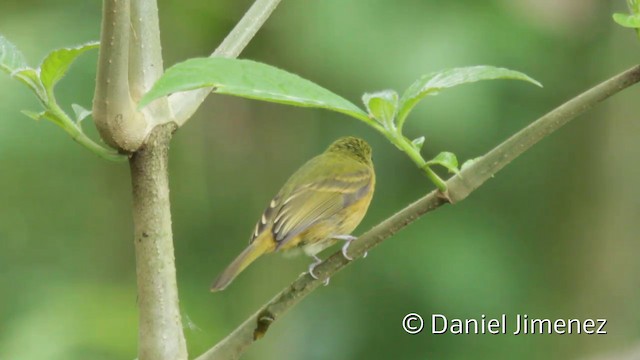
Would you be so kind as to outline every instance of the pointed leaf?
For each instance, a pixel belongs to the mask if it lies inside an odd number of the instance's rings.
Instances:
[[[80,105],[74,103],[74,104],[71,105],[75,115],[75,120],[77,124],[81,123],[87,116],[91,115],[91,111],[85,108]]]
[[[9,74],[13,73],[14,71],[28,67],[23,55],[15,46],[4,37],[0,35],[0,69],[4,71]]]
[[[473,67],[455,68],[424,75],[410,86],[403,95],[400,101],[398,120],[398,126],[401,127],[408,114],[421,99],[428,95],[434,95],[443,89],[457,86],[463,84],[484,80],[503,79],[523,80],[532,83],[541,87],[540,83],[523,73],[517,71],[489,66],[471,66]]]
[[[354,104],[334,93],[310,81],[275,67],[254,61],[213,57],[215,58],[195,58],[175,65],[168,69],[141,100],[138,107],[141,108],[160,97],[176,92],[208,87],[214,87],[214,92],[265,101],[304,107],[322,108],[343,113],[366,121],[370,121],[366,114]]]
[[[26,62],[22,53],[11,43],[7,39],[0,35],[0,69],[8,73],[14,78],[31,88],[41,100],[45,100],[45,96],[37,70],[29,67]]]
[[[368,111],[370,116],[377,120],[382,125],[389,129],[394,128],[393,122],[397,111],[399,96],[394,90],[385,90],[374,93],[365,93],[363,96],[363,102]]]
[[[32,68],[26,68],[17,70],[12,73],[12,76],[16,79],[29,87],[38,97],[41,101],[46,102],[47,96],[46,92],[42,84],[37,70]]]
[[[451,173],[455,173],[455,174],[459,173],[458,167],[458,163],[456,155],[450,152],[442,152],[434,158],[426,163],[428,166],[435,165],[439,165],[445,167]]]
[[[31,87],[41,83],[40,82],[39,75],[36,69],[30,68],[25,68],[14,71],[11,75],[22,82]]]
[[[47,110],[40,112],[35,112],[27,110],[20,111],[25,115],[33,119],[38,121],[44,119],[48,120],[65,129],[67,126],[62,118],[61,119],[52,112]]]
[[[412,143],[413,147],[417,149],[419,151],[421,150],[425,141],[425,139],[424,135],[413,140]]]
[[[68,118],[69,117],[62,118],[58,116],[53,112],[51,110],[47,109],[41,113],[41,118],[44,119],[48,120],[59,126],[64,129],[70,128],[69,124],[72,124]]]
[[[624,27],[631,28],[640,28],[640,14],[630,14],[616,13],[614,14],[613,15],[613,20],[620,25]]]
[[[44,111],[42,112],[36,112],[28,110],[22,110],[21,113],[37,121],[41,120],[44,115]]]
[[[100,43],[96,42],[91,42],[72,48],[62,48],[54,50],[51,52],[44,58],[40,67],[40,77],[43,84],[46,89],[51,90],[60,79],[64,76],[75,59],[86,51],[98,48]]]

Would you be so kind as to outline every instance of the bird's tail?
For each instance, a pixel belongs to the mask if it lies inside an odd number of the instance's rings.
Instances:
[[[271,250],[272,251],[274,247],[273,241],[265,237],[258,237],[233,261],[213,283],[210,290],[213,292],[225,289],[235,278],[239,274],[249,265],[258,258],[258,257]]]

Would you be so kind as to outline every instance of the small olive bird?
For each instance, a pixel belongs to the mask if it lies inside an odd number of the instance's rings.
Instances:
[[[347,254],[348,245],[357,238],[349,235],[363,219],[373,196],[375,181],[375,176],[371,156],[371,148],[364,140],[354,137],[345,137],[339,139],[330,145],[325,152],[311,159],[292,175],[269,204],[257,224],[248,246],[223,272],[213,283],[210,291],[219,291],[227,287],[236,276],[261,255],[276,251],[301,250],[315,260],[309,267],[309,273],[316,279],[312,269],[322,261],[316,254],[340,240],[346,241],[341,253],[348,259],[352,260]]]

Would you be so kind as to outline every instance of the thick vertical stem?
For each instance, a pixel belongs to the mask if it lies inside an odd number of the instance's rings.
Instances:
[[[168,150],[172,133],[175,129],[175,124],[169,123],[156,127],[151,133],[145,145],[133,155],[130,161],[133,195],[133,211],[138,292],[139,320],[139,360],[187,360],[187,353],[180,315],[172,236],[168,175]]]

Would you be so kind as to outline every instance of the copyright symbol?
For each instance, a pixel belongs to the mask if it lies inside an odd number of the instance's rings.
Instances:
[[[402,326],[405,332],[409,334],[417,334],[422,331],[424,326],[424,322],[421,316],[415,313],[409,313],[403,318],[402,322]]]

